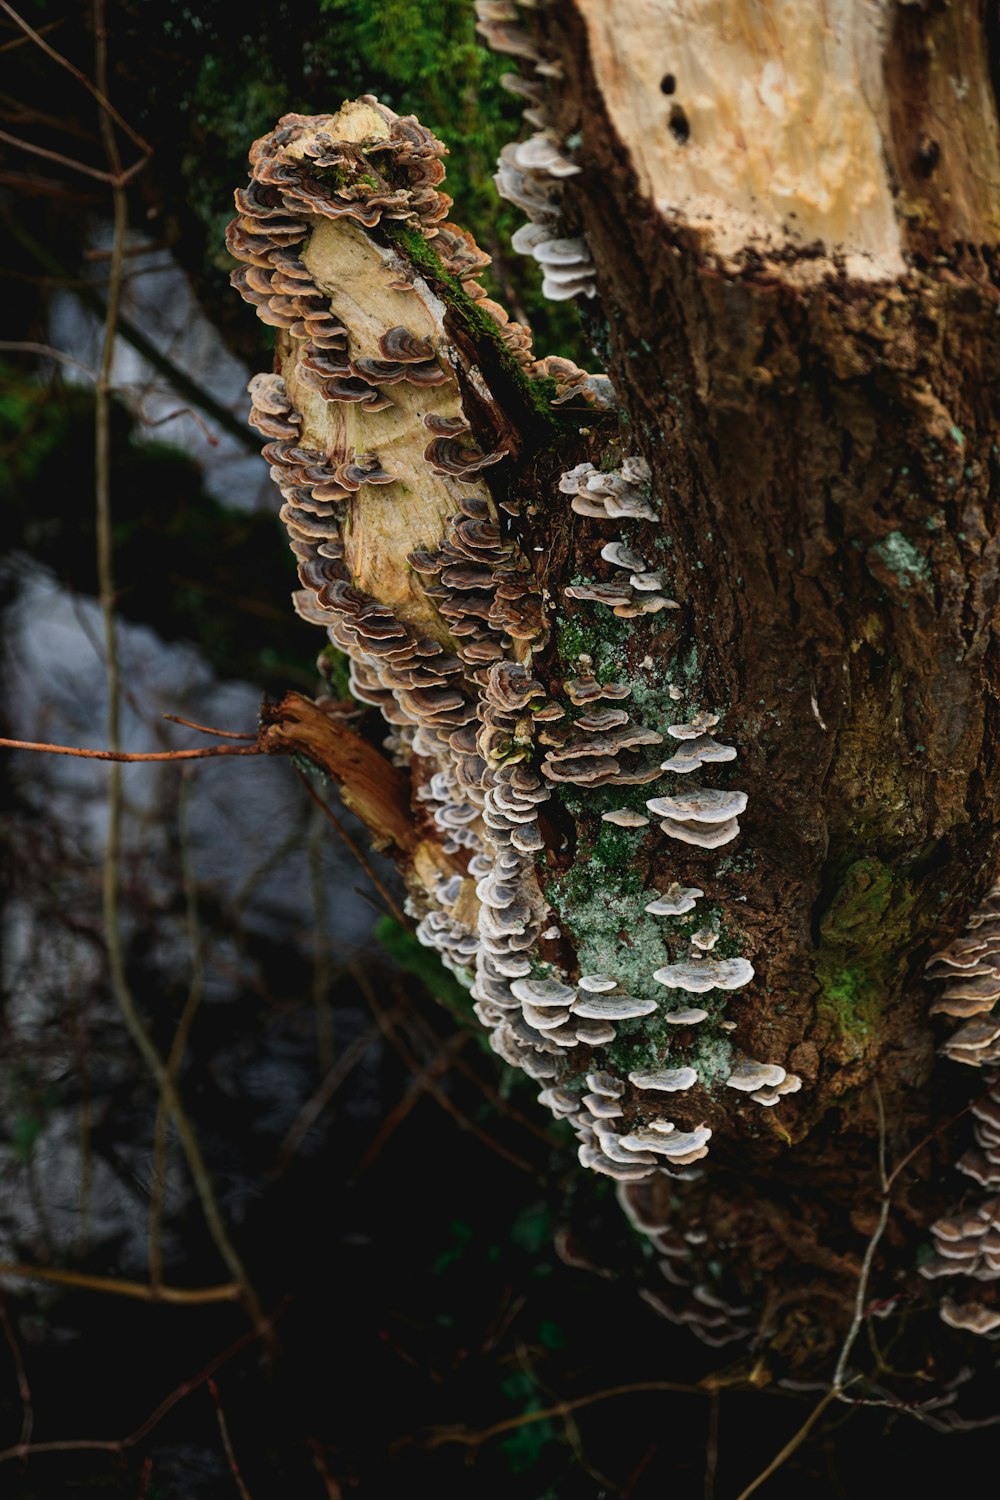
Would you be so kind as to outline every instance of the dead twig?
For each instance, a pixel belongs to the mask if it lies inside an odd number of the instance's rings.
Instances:
[[[881,1204],[876,1226],[868,1242],[857,1284],[853,1318],[839,1355],[834,1375],[832,1394],[839,1400],[844,1389],[844,1378],[848,1361],[864,1320],[869,1280],[876,1250],[887,1225],[891,1206],[890,1185],[886,1168],[886,1126],[883,1100],[877,1078],[872,1082],[878,1118],[878,1169],[881,1192]]]
[[[869,1281],[876,1251],[888,1222],[891,1205],[891,1190],[886,1168],[886,1127],[884,1105],[877,1079],[872,1082],[878,1118],[878,1171],[881,1201],[876,1226],[868,1242],[856,1285],[853,1317],[839,1354],[831,1388],[826,1392],[803,1424],[762,1472],[738,1495],[738,1500],[746,1500],[770,1478],[793,1455],[806,1439],[818,1420],[834,1401],[844,1401],[851,1405],[859,1404],[846,1395],[847,1388],[859,1377],[844,1381],[848,1362],[865,1317]]]
[[[166,713],[161,716],[167,720],[195,730],[199,732],[221,738],[246,741],[256,741],[256,735],[252,733],[229,731],[212,726],[207,726],[175,714]]]
[[[18,1445],[22,1449],[26,1448],[30,1440],[34,1419],[32,1394],[22,1353],[8,1312],[5,1294],[0,1290],[0,1323],[14,1363],[19,1397],[22,1409],[22,1419]]]
[[[0,340],[0,350],[7,352],[20,352],[33,354],[60,362],[78,370],[94,381],[98,378],[97,373],[89,366],[58,349],[46,344],[29,341]]]
[[[838,1397],[837,1389],[831,1389],[822,1397],[806,1420],[765,1469],[738,1495],[737,1500],[746,1500],[753,1494],[789,1459],[805,1440],[819,1419],[827,1409]]]
[[[210,758],[222,756],[258,755],[266,752],[259,745],[237,746],[217,746],[156,752],[124,752],[116,750],[99,750],[57,745],[41,742],[29,742],[7,738],[0,738],[0,747],[120,763],[165,762]]]
[[[333,827],[342,841],[363,869],[395,919],[401,926],[409,926],[407,919],[396,901],[378,875],[367,856],[343,825],[326,802],[311,784],[307,775],[296,766],[296,773],[310,797]]]
[[[388,1022],[387,1013],[381,1005],[367,976],[359,965],[353,964],[351,970],[386,1038],[397,1051],[414,1078],[456,1122],[461,1129],[469,1131],[489,1149],[519,1169],[536,1175],[536,1168],[496,1140],[475,1122],[463,1113],[437,1084],[434,1075],[437,1070],[432,1067],[422,1067],[399,1033],[399,1028]],[[458,1034],[464,1043],[470,1034],[466,1032]],[[405,1009],[404,1001],[400,1000],[399,1010]]]
[[[207,1380],[207,1386],[215,1407],[218,1425],[225,1454],[242,1500],[252,1500],[244,1481],[235,1454],[217,1384],[213,1377]]]
[[[331,1066],[319,1087],[302,1107],[286,1134],[279,1148],[275,1165],[270,1174],[270,1179],[275,1180],[284,1174],[312,1127],[323,1113],[342,1084],[365,1055],[380,1034],[380,1029],[377,1024],[367,1030],[347,1047],[340,1058]]]
[[[128,1032],[152,1076],[173,1119],[211,1237],[232,1278],[241,1288],[243,1304],[256,1325],[264,1314],[244,1264],[229,1237],[195,1130],[185,1111],[174,1078],[153,1041],[135,999],[127,976],[119,910],[120,863],[124,807],[120,766],[113,763],[108,785],[108,825],[102,880],[102,910],[111,988]],[[104,635],[108,698],[107,721],[111,760],[120,761],[121,674],[117,650],[111,502],[111,378],[121,301],[123,260],[128,223],[126,191],[120,180],[112,188],[114,231],[99,376],[95,389],[95,476],[98,594]],[[98,122],[111,173],[120,173],[120,160],[110,112],[103,107],[107,102],[107,41],[104,0],[94,0],[96,90],[102,104]],[[206,747],[211,754],[255,754],[257,746]],[[198,752],[163,752],[165,756],[179,759],[196,757]],[[19,20],[5,0],[0,5]]]
[[[283,1305],[244,1334],[211,1360],[195,1376],[179,1385],[131,1432],[119,1439],[68,1439],[12,1446],[0,1451],[0,1464],[16,1459],[22,1459],[44,1454],[80,1451],[104,1451],[122,1457],[146,1438],[180,1401],[197,1389],[247,1346],[270,1334],[283,1309]]]
[[[452,1037],[439,1053],[422,1068],[417,1068],[415,1061],[406,1063],[413,1073],[404,1095],[383,1120],[378,1131],[364,1152],[353,1174],[355,1179],[360,1178],[372,1165],[388,1142],[426,1092],[437,1098],[432,1081],[440,1074],[448,1071],[455,1053],[465,1042],[466,1038],[459,1033]],[[401,1050],[400,1056],[406,1058]]]
[[[580,1397],[558,1402],[550,1406],[525,1412],[474,1432],[457,1429],[448,1429],[435,1432],[422,1441],[422,1447],[435,1448],[451,1443],[477,1448],[496,1437],[530,1424],[555,1418],[563,1419],[580,1409],[606,1400],[639,1393],[664,1392],[694,1395],[705,1397],[710,1393],[701,1387],[674,1382],[655,1380],[615,1386]]]
[[[191,977],[185,1004],[175,1032],[166,1064],[166,1073],[172,1084],[177,1080],[195,1018],[204,993],[205,955],[204,941],[198,914],[196,888],[192,860],[189,822],[188,783],[190,772],[184,772],[181,779],[178,813],[182,876],[191,959]],[[154,1286],[162,1285],[163,1269],[161,1229],[168,1168],[167,1154],[170,1113],[165,1093],[161,1088],[154,1127],[154,1152],[148,1216],[148,1260],[150,1280]]]
[[[112,174],[51,149],[42,147],[0,129],[0,140],[20,150],[74,170],[89,177],[108,184],[117,190],[121,188],[145,166],[148,158],[144,157],[140,158],[128,169],[117,174]]]
[[[79,1272],[12,1262],[0,1262],[0,1275],[52,1283],[74,1288],[105,1293],[148,1302],[160,1302],[177,1305],[201,1305],[223,1301],[238,1301],[241,1294],[240,1285],[235,1281],[199,1288],[183,1288],[149,1284]]]
[[[94,98],[100,106],[103,115],[115,121],[136,145],[147,157],[152,155],[154,149],[122,116],[109,100],[99,78],[96,84],[79,68],[55,49],[44,39],[43,32],[51,29],[55,23],[36,31],[14,8],[7,0],[0,0],[0,9],[10,17],[28,39],[41,49],[48,57],[70,73]]]

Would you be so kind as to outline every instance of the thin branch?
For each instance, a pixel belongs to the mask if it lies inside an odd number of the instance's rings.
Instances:
[[[864,1320],[869,1280],[876,1250],[887,1225],[891,1206],[890,1186],[886,1168],[886,1126],[883,1099],[877,1079],[872,1083],[878,1117],[878,1167],[881,1196],[880,1210],[875,1230],[869,1239],[857,1284],[853,1318],[836,1364],[831,1395],[840,1400],[844,1389],[844,1377],[848,1361]]]
[[[117,333],[182,396],[196,406],[247,449],[257,453],[259,449],[258,441],[247,426],[154,345],[150,338],[124,315],[120,315],[117,322]],[[105,302],[94,287],[74,276],[50,249],[31,235],[17,216],[5,212],[2,216],[3,228],[58,285],[72,289],[83,305],[101,319],[106,316]]]
[[[368,1051],[381,1032],[377,1023],[354,1039],[330,1068],[319,1087],[302,1107],[286,1134],[279,1148],[275,1165],[270,1174],[272,1181],[283,1175],[311,1129],[326,1109],[339,1088]]]
[[[397,922],[404,927],[409,925],[407,919],[392,895],[381,880],[365,853],[344,827],[326,802],[312,786],[307,775],[295,766],[296,771],[308,794],[337,832],[340,838],[362,867]]]
[[[189,773],[184,773],[181,780],[178,802],[178,815],[182,878],[191,961],[191,977],[185,1004],[174,1035],[166,1065],[166,1074],[172,1084],[176,1083],[194,1022],[204,993],[205,947],[197,906],[197,895],[192,858],[189,819]],[[148,1261],[150,1280],[155,1288],[163,1281],[162,1220],[168,1169],[168,1136],[170,1112],[165,1094],[161,1088],[154,1127],[154,1146],[148,1217]]]
[[[97,373],[89,366],[60,350],[49,345],[30,341],[0,340],[0,350],[7,352],[19,352],[28,353],[55,360],[77,369],[94,381],[98,378]]]
[[[166,713],[161,716],[167,720],[209,735],[236,740],[251,741],[256,741],[256,734],[223,730],[212,726],[208,726],[174,714]]]
[[[32,39],[22,35],[0,45],[0,55],[15,50],[27,44]],[[65,17],[45,24],[38,29],[38,35],[43,36],[65,24]]]
[[[147,158],[141,158],[126,170],[116,174],[112,174],[51,149],[42,147],[0,129],[0,140],[28,153],[69,168],[117,188],[122,187],[146,165]]]
[[[551,1406],[526,1412],[474,1432],[451,1429],[434,1433],[424,1440],[422,1446],[434,1448],[450,1443],[455,1443],[470,1447],[478,1447],[497,1436],[540,1421],[566,1417],[579,1409],[610,1399],[622,1396],[647,1392],[662,1392],[681,1393],[706,1397],[711,1393],[700,1387],[675,1382],[654,1380],[614,1386],[585,1396],[555,1403]]]
[[[139,412],[144,426],[150,429],[156,428],[183,416],[190,417],[211,447],[218,447],[220,441],[209,429],[204,421],[194,409],[190,406],[179,407],[156,418],[149,417],[144,409],[145,394],[137,403]]]
[[[74,1288],[105,1293],[148,1302],[159,1302],[180,1305],[200,1305],[225,1301],[239,1301],[242,1288],[235,1281],[199,1288],[183,1288],[148,1284],[117,1278],[110,1278],[79,1272],[12,1262],[0,1262],[0,1275],[52,1283]]]
[[[828,1391],[817,1404],[806,1420],[765,1469],[738,1495],[737,1500],[746,1500],[760,1488],[794,1453],[806,1439],[816,1423],[830,1405],[837,1399],[838,1393],[835,1388]]]
[[[86,749],[39,742],[30,742],[0,737],[0,747],[120,763],[163,762],[210,758],[224,756],[256,755],[266,753],[259,745],[233,747],[229,746],[219,746],[146,753]]]
[[[77,1439],[57,1440],[26,1445],[16,1445],[0,1451],[0,1463],[44,1454],[80,1451],[103,1451],[122,1456],[149,1435],[179,1402],[209,1380],[216,1372],[250,1344],[272,1333],[276,1319],[282,1309],[262,1320],[215,1357],[192,1378],[177,1386],[138,1427],[120,1439]]]
[[[22,1409],[22,1417],[19,1447],[24,1448],[29,1444],[34,1420],[34,1414],[32,1394],[22,1353],[8,1312],[5,1294],[0,1290],[0,1323],[14,1363],[19,1397]]]
[[[220,1434],[228,1463],[238,1489],[241,1500],[252,1500],[244,1481],[235,1455],[217,1384],[213,1378],[209,1378],[207,1386],[215,1407]]]
[[[423,1067],[418,1067],[413,1056],[402,1048],[397,1039],[395,1045],[401,1056],[413,1075],[403,1095],[391,1111],[383,1119],[379,1128],[354,1169],[352,1176],[356,1180],[369,1170],[387,1143],[426,1092],[438,1099],[434,1084],[436,1077],[449,1070],[455,1052],[467,1042],[467,1036],[457,1032]],[[452,1106],[450,1110],[461,1125],[461,1118]],[[496,1149],[496,1144],[487,1137],[488,1142]]]
[[[313,942],[312,988],[317,1058],[321,1074],[327,1074],[334,1062],[334,1020],[331,1000],[332,972],[327,891],[323,863],[323,853],[328,838],[319,808],[314,805],[307,847],[307,858],[313,914],[312,932]]]
[[[706,1451],[706,1459],[703,1492],[704,1500],[715,1500],[719,1447],[719,1435],[721,1392],[717,1387],[712,1393],[709,1415],[709,1427]]]
[[[111,987],[127,1029],[170,1110],[211,1237],[232,1278],[241,1288],[243,1304],[256,1325],[262,1321],[263,1311],[241,1258],[229,1238],[197,1136],[182,1104],[178,1089],[143,1020],[128,980],[120,925],[119,892],[123,811],[122,775],[118,764],[113,764],[108,789],[108,827],[102,881],[102,908]],[[123,186],[113,187],[114,235],[109,271],[107,307],[98,382],[95,389],[95,476],[98,590],[105,643],[105,659],[108,689],[108,735],[112,760],[120,760],[120,713],[121,683],[116,634],[111,502],[111,425],[110,384],[121,297],[123,258],[127,228],[127,201]],[[107,95],[107,55],[104,0],[94,0],[97,86],[103,100]],[[102,107],[99,124],[112,173],[120,165],[111,117]],[[219,754],[256,754],[256,746],[208,747]],[[173,758],[194,758],[198,752],[165,753]]]
[[[886,1124],[883,1098],[876,1078],[873,1087],[878,1119],[878,1168],[881,1202],[876,1226],[868,1242],[858,1278],[852,1321],[839,1355],[831,1387],[823,1396],[806,1421],[760,1475],[739,1495],[738,1500],[746,1500],[778,1470],[806,1439],[816,1422],[834,1401],[842,1401],[850,1405],[870,1403],[857,1403],[846,1394],[847,1389],[858,1377],[845,1381],[847,1365],[865,1317],[869,1281],[876,1251],[887,1225],[891,1208],[891,1179],[887,1176],[886,1159]]]
[[[103,117],[107,116],[114,120],[147,157],[153,154],[153,148],[121,115],[108,99],[99,79],[96,84],[88,78],[86,74],[49,44],[40,31],[36,31],[6,0],[0,0],[0,8],[11,18],[24,34],[55,62],[73,75],[100,105]]]
[[[379,1000],[364,970],[358,964],[351,964],[351,971],[365,996],[382,1031],[413,1076],[413,1095],[415,1103],[421,1091],[426,1090],[445,1111],[452,1116],[461,1129],[470,1131],[489,1149],[522,1171],[532,1174],[536,1171],[534,1166],[511,1151],[461,1111],[435,1081],[435,1073],[441,1070],[436,1065],[446,1054],[426,1065],[422,1066],[404,1041]],[[456,1041],[468,1042],[469,1032],[457,1034],[448,1045],[447,1052]],[[366,1161],[372,1151],[366,1152]]]

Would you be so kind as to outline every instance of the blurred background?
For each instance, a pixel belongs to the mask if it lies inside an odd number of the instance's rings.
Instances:
[[[404,1486],[536,1500],[597,1496],[737,1496],[816,1405],[817,1391],[755,1390],[752,1354],[708,1349],[654,1314],[635,1294],[647,1243],[630,1230],[604,1179],[578,1180],[570,1137],[535,1104],[536,1086],[503,1072],[472,1024],[466,994],[410,934],[393,875],[328,788],[288,761],[242,758],[124,766],[15,750],[0,758],[4,916],[0,1058],[0,1494],[21,1499],[92,1493],[169,1500],[400,1494]],[[533,267],[508,252],[516,217],[492,189],[495,155],[520,129],[517,104],[498,84],[506,65],[477,45],[468,0],[298,0],[297,4],[112,0],[105,5],[0,0],[0,627],[3,657],[2,735],[20,740],[97,747],[153,752],[205,742],[166,714],[252,736],[261,695],[318,691],[319,634],[290,609],[294,573],[258,440],[245,426],[247,378],[271,363],[271,334],[230,289],[223,234],[249,145],[287,111],[326,112],[365,91],[432,127],[453,148],[447,169],[454,214],[494,257],[489,290],[535,328],[537,353],[564,352],[595,368],[572,308],[541,302]],[[894,1431],[905,1472],[947,1472],[953,1440],[890,1411],[846,1409],[818,1428],[769,1482],[768,1495],[868,1495],[870,1439]],[[357,710],[356,727],[377,740],[381,729]],[[99,515],[112,558],[101,575]]]

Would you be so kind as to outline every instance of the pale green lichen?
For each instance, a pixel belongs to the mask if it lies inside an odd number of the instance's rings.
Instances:
[[[872,547],[872,551],[893,576],[901,589],[908,589],[917,584],[929,586],[931,581],[931,568],[925,556],[901,531],[892,531]]]

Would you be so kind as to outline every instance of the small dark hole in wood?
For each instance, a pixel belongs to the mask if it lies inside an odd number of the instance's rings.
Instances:
[[[935,139],[923,134],[919,139],[916,163],[917,170],[923,177],[930,177],[936,169],[940,161],[941,152],[939,143]]]
[[[690,126],[685,112],[679,104],[674,104],[671,108],[668,122],[669,128],[676,141],[680,144],[685,144],[690,138]]]
[[[662,93],[669,96],[675,92],[676,86],[676,81],[675,77],[672,73],[668,73],[661,79],[660,88]]]

